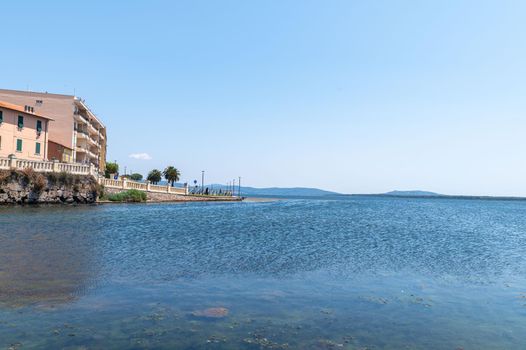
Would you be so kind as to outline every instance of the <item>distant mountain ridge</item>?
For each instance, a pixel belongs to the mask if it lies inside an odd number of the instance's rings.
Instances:
[[[384,193],[380,195],[393,196],[404,196],[425,197],[430,197],[430,196],[434,197],[439,196],[444,196],[442,195],[434,192],[418,190],[396,190],[385,193]]]
[[[287,196],[310,197],[315,197],[331,195],[339,195],[339,193],[324,190],[316,188],[300,187],[289,187],[291,188],[283,187],[285,188],[277,187],[263,188],[247,187],[241,186],[241,196],[248,196],[252,197],[257,196]],[[213,184],[211,185],[205,185],[205,187],[213,188],[215,190],[220,189],[227,190],[227,186],[218,184]],[[238,188],[236,185],[235,190],[237,195]]]
[[[273,196],[271,195],[280,196],[306,196],[310,197],[332,195],[338,195],[339,193],[324,190],[315,188],[298,187],[288,188],[281,188],[277,187],[265,188],[241,187],[242,195],[247,195],[251,196],[258,195]]]

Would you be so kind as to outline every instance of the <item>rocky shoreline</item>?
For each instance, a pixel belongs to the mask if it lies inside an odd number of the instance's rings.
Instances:
[[[74,175],[65,173],[38,173],[29,168],[24,170],[18,171],[12,170],[0,171],[0,204],[88,204],[95,203],[101,190],[95,178],[91,176]]]

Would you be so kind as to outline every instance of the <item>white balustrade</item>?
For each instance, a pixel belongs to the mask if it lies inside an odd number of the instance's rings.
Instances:
[[[31,168],[35,171],[40,172],[64,172],[79,175],[90,175],[97,176],[97,169],[92,165],[87,165],[71,163],[60,163],[57,161],[44,161],[21,159],[14,157],[9,158],[0,158],[0,169],[9,169],[22,170],[27,168]]]
[[[187,189],[185,188],[170,187],[166,185],[154,185],[148,182],[144,183],[139,182],[131,181],[127,179],[125,181],[121,180],[116,180],[99,177],[99,183],[104,186],[108,188],[123,189],[133,189],[148,192],[162,193],[166,193],[182,195],[187,195]]]
[[[9,169],[9,159],[5,158],[0,158],[0,169]]]

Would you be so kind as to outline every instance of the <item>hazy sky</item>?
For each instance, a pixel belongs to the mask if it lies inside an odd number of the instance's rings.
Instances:
[[[0,87],[81,95],[108,127],[108,158],[138,173],[172,164],[181,169],[183,182],[200,178],[201,170],[206,170],[207,181],[221,183],[241,175],[246,186],[312,186],[349,193],[381,192],[396,189],[421,189],[453,194],[526,195],[526,1],[286,1],[154,1],[17,1],[2,2],[2,52],[0,56]],[[129,155],[144,153],[151,159],[132,159]]]

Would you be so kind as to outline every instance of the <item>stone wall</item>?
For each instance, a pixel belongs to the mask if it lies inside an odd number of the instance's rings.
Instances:
[[[63,173],[38,173],[30,169],[20,171],[6,170],[0,170],[0,204],[35,204],[58,203],[65,203],[69,204],[76,203],[95,203],[97,199],[99,187],[96,180],[93,176],[85,175],[75,175]]]
[[[194,196],[188,195],[188,196],[176,194],[163,193],[151,192],[147,192],[147,200],[153,202],[179,202],[192,201],[240,201],[241,199],[234,197],[202,196]],[[118,193],[124,191],[120,189],[107,188],[103,189],[105,194],[113,194]]]

